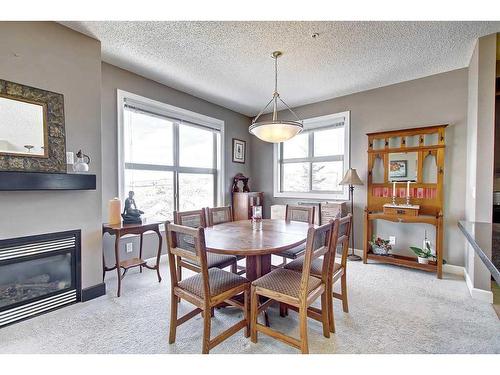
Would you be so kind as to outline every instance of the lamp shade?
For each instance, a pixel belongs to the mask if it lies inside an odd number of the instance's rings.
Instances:
[[[345,174],[342,180],[339,184],[342,185],[363,185],[363,183],[359,177],[355,168],[349,168]]]

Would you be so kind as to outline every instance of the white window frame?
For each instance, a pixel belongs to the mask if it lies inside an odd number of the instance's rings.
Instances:
[[[225,158],[224,160],[225,138],[224,134],[225,126],[224,121],[181,108],[177,107],[142,96],[119,89],[117,89],[117,129],[118,163],[118,191],[121,201],[126,197],[125,184],[124,127],[124,107],[125,103],[132,104],[140,108],[165,117],[177,119],[193,124],[219,131],[220,135],[220,143],[217,152],[217,161],[216,189],[214,206],[224,205],[225,199]],[[198,168],[188,168],[180,167],[180,169],[192,169],[194,170]],[[174,195],[174,201],[178,201],[178,197]]]
[[[282,144],[273,144],[273,193],[274,197],[285,198],[298,198],[319,199],[342,200],[346,200],[349,198],[348,187],[344,186],[341,193],[337,194],[329,192],[285,192],[281,191],[281,172],[280,151]],[[304,131],[317,130],[322,128],[326,129],[338,120],[343,119],[344,125],[344,168],[343,172],[344,176],[350,165],[350,111],[346,111],[338,113],[321,116],[304,120]]]

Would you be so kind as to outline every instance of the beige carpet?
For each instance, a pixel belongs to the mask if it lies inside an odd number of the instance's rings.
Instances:
[[[343,314],[339,301],[335,302],[336,333],[329,340],[323,337],[320,323],[310,320],[309,327],[310,353],[500,353],[500,323],[491,305],[474,300],[470,297],[465,282],[456,276],[446,274],[444,280],[438,280],[431,274],[388,265],[374,264],[364,265],[360,262],[348,262],[350,314]],[[42,316],[0,329],[0,353],[201,353],[202,320],[199,316],[178,328],[177,343],[168,345],[169,283],[166,264],[162,263],[163,283],[157,284],[155,272],[147,270],[142,274],[132,270],[125,276],[121,298],[116,298],[116,281],[108,272],[107,295],[85,303],[76,304]],[[254,344],[244,337],[241,331],[211,351],[211,353],[298,353],[294,349],[261,334],[258,343]],[[290,334],[297,334],[298,326],[295,313],[291,312],[287,318],[280,318],[276,309],[272,308],[269,313],[272,327]],[[216,310],[212,328],[219,333],[242,315],[238,311],[229,309]],[[181,302],[181,314],[192,308],[187,302]]]

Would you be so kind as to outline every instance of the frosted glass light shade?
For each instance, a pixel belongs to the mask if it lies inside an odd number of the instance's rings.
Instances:
[[[253,123],[249,128],[249,132],[265,142],[278,143],[286,141],[292,138],[298,134],[304,129],[301,123],[294,121],[279,121],[275,122],[271,121],[262,121],[264,122]]]

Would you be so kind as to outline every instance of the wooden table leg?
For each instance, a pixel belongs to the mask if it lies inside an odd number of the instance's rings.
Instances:
[[[158,281],[161,282],[162,280],[160,273],[160,263],[162,244],[162,238],[161,233],[158,229],[153,231],[158,235],[158,239],[159,241],[157,254],[156,259],[156,264],[153,266],[149,266],[148,264],[144,264],[144,267],[157,271]]]
[[[269,253],[268,255],[252,256],[246,256],[246,278],[251,281],[255,280],[271,271],[271,256]],[[268,316],[267,311],[264,311],[265,326],[269,327],[269,320]]]
[[[437,226],[436,227],[436,243],[437,265],[437,278],[442,280],[443,253],[443,230],[444,232],[443,223],[443,217],[441,213],[439,213]]]
[[[162,246],[162,236],[160,231],[159,230],[155,233],[157,233],[159,241],[157,254],[156,265],[156,269],[159,283],[162,279],[160,273],[160,261]]]
[[[366,210],[365,209],[364,216],[364,221],[363,242],[363,263],[365,264],[367,263],[368,247],[368,242],[371,238],[370,229],[371,222],[368,219],[368,214]]]
[[[104,283],[106,268],[105,263],[104,250],[103,248],[102,253],[102,269],[103,267],[102,274],[102,280]]]
[[[120,297],[121,291],[121,278],[122,280],[120,269],[119,245],[120,241],[120,237],[119,233],[115,233],[115,256],[117,275],[118,289],[117,293],[117,297]]]
[[[271,271],[271,256],[269,253],[268,255],[252,256],[246,256],[246,278],[251,281],[255,280]]]
[[[140,245],[139,254],[139,258],[142,259],[143,247],[143,233],[141,233],[140,236]],[[141,274],[142,272],[142,266],[139,266],[140,272]]]

